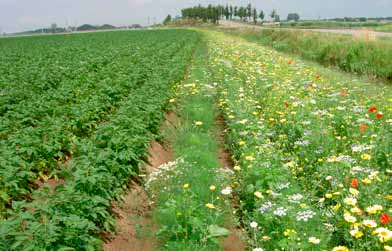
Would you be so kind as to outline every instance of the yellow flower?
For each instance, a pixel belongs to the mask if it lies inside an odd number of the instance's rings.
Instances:
[[[207,203],[205,206],[210,209],[214,209],[216,207],[211,203]]]
[[[236,171],[240,171],[241,169],[241,167],[239,166],[235,166],[232,168]]]
[[[386,246],[388,245],[384,246],[385,251],[392,251],[392,247],[390,246]]]
[[[177,100],[173,98],[168,101],[171,103],[173,103]]]
[[[354,198],[349,197],[344,199],[344,203],[351,206],[355,206],[357,204],[357,200]]]
[[[293,229],[286,229],[284,232],[284,236],[289,236],[290,234],[294,234],[297,232]]]
[[[281,119],[280,122],[283,123],[287,122],[287,119]]]
[[[202,121],[196,121],[195,124],[196,126],[200,126],[204,124],[203,123]]]
[[[189,188],[189,184],[187,183],[183,185],[184,190],[185,189],[188,189]]]
[[[381,228],[377,228],[373,233],[373,234],[377,234],[379,238],[380,242],[385,243],[383,242],[387,242],[391,240],[392,240],[392,231],[390,231],[390,230],[386,228],[380,227]]]
[[[271,238],[268,236],[263,236],[262,239],[264,241],[269,241]]]
[[[372,220],[364,220],[362,223],[363,225],[369,228],[373,228],[377,227],[377,224]]]
[[[344,218],[347,222],[351,223],[355,223],[357,220],[355,217],[348,213],[346,213],[344,214]]]
[[[349,191],[350,193],[354,195],[358,195],[359,193],[359,191],[358,190],[354,188],[350,188]]]
[[[253,194],[259,199],[263,199],[264,197],[261,192],[257,191]]]
[[[371,159],[371,155],[367,154],[362,154],[361,157],[363,160],[370,160]]]
[[[212,191],[216,190],[216,186],[212,185],[208,188]]]
[[[380,205],[376,205],[366,208],[366,212],[368,212],[370,214],[375,214],[379,211],[382,211],[383,209],[384,208]]]
[[[358,214],[362,213],[361,212],[361,210],[357,207],[353,207],[355,208],[351,208],[350,211],[350,212]]]
[[[359,238],[363,236],[363,232],[359,231],[359,230],[357,227],[355,228],[354,229],[350,231],[351,236],[356,237],[354,238]]]
[[[333,195],[331,194],[325,194],[325,198],[329,199],[333,197]]]
[[[333,207],[334,211],[338,211],[341,207],[341,204],[337,204]]]
[[[371,180],[367,178],[366,178],[362,180],[362,183],[367,184],[371,184]]]
[[[392,195],[388,195],[387,194],[386,199],[391,200],[392,200]]]
[[[239,141],[239,145],[242,146],[246,144],[246,142],[244,141]]]
[[[245,159],[249,161],[252,161],[256,159],[252,156],[246,156]]]
[[[347,247],[343,246],[337,246],[333,248],[332,251],[349,251],[349,249]]]

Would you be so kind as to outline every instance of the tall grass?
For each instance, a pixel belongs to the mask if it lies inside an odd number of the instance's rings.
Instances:
[[[357,22],[353,22],[333,21],[303,21],[299,22],[283,22],[281,23],[281,27],[291,27],[312,28],[357,28],[364,27],[381,28],[383,27],[387,24],[385,23],[375,21]]]
[[[299,31],[292,31],[271,29],[255,30],[242,30],[230,29],[225,31],[240,36],[248,40],[270,46],[279,51],[295,54],[307,59],[315,61],[328,66],[336,66],[345,71],[383,79],[392,83],[392,42],[388,40],[367,41],[363,39],[355,39],[349,36],[334,34],[326,34],[313,32]]]

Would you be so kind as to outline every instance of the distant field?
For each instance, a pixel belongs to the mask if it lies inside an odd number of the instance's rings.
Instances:
[[[352,36],[326,33],[273,29],[261,29],[257,30],[251,29],[244,30],[234,29],[225,29],[226,32],[239,35],[251,41],[255,41],[264,45],[272,46],[274,49],[285,52],[300,55],[304,58],[316,61],[325,65],[336,66],[345,71],[360,74],[368,75],[383,79],[387,81],[392,81],[392,39],[384,39],[373,41],[366,41],[361,38],[355,39]]]
[[[281,22],[281,27],[290,28],[325,28],[329,29],[344,28],[344,29],[351,28],[366,28],[381,32],[390,32],[392,31],[391,26],[392,26],[392,22],[378,22],[374,21],[360,22],[348,22],[326,21],[301,21],[299,22]]]

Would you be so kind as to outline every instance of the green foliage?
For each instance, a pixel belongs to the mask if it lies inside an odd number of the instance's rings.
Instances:
[[[169,15],[164,19],[163,24],[164,25],[168,25],[172,20],[172,19],[171,15]]]
[[[330,66],[336,66],[345,71],[355,73],[373,76],[383,79],[390,82],[392,81],[392,48],[392,43],[388,40],[369,41],[361,40],[356,40],[346,35],[328,34],[299,31],[292,31],[273,29],[265,29],[255,32],[243,32],[235,30],[230,30],[230,33],[235,33],[251,41],[255,41],[265,45],[271,46],[280,51],[300,55],[304,58],[316,61],[322,64]]]
[[[114,220],[110,213],[111,201],[118,198],[128,184],[129,178],[139,173],[138,166],[144,156],[149,143],[157,132],[163,115],[163,111],[171,94],[172,85],[182,80],[198,37],[195,32],[180,30],[149,31],[85,34],[72,37],[63,36],[14,40],[20,43],[18,49],[28,45],[40,52],[40,44],[47,43],[63,44],[69,49],[79,51],[86,58],[94,58],[98,55],[106,59],[103,69],[96,64],[89,64],[85,67],[93,68],[92,72],[79,71],[76,75],[63,74],[64,81],[59,82],[58,89],[71,81],[66,78],[84,79],[65,89],[71,88],[76,95],[71,95],[69,102],[63,103],[63,99],[51,101],[51,90],[43,95],[44,99],[28,99],[15,105],[24,103],[30,107],[30,103],[47,100],[59,104],[48,107],[49,111],[43,110],[44,114],[57,110],[49,117],[38,118],[36,127],[25,127],[19,123],[19,129],[6,136],[1,145],[9,156],[2,155],[2,163],[8,163],[1,171],[2,197],[10,207],[2,212],[4,218],[0,227],[0,250],[100,250],[102,246],[99,233],[113,230]],[[30,193],[30,185],[38,176],[43,167],[46,178],[57,172],[64,180],[64,184],[57,186],[54,191],[50,191],[47,185]],[[60,51],[64,58],[56,64],[65,66],[79,63],[80,58],[75,54],[76,61],[71,57],[66,57],[68,50]],[[18,153],[7,147],[16,146],[11,140],[22,132],[26,132],[18,142],[26,149]],[[58,152],[71,152],[67,146],[72,148],[72,159],[67,159],[64,165],[61,159],[53,157]],[[48,133],[45,137],[49,142],[42,141],[42,136],[35,136],[36,131]],[[22,69],[34,66],[34,60],[18,67]],[[38,51],[31,54],[40,59]],[[97,88],[85,83],[94,82]],[[30,200],[20,200],[28,195]],[[41,166],[38,170],[34,160]],[[69,39],[72,46],[68,48]],[[51,89],[55,94],[57,89]],[[57,95],[61,97],[61,91]]]
[[[299,14],[297,13],[289,13],[287,17],[287,21],[294,21],[298,22],[300,18]]]
[[[167,250],[220,250],[219,238],[226,236],[230,233],[224,226],[224,221],[227,216],[227,206],[219,191],[225,187],[224,177],[218,172],[220,166],[217,156],[218,148],[214,133],[215,127],[216,111],[214,107],[214,98],[215,92],[213,88],[207,87],[208,79],[205,62],[205,51],[199,49],[196,54],[193,67],[190,72],[190,78],[178,87],[178,94],[176,98],[178,115],[181,120],[181,127],[170,129],[167,133],[172,141],[172,145],[177,161],[165,167],[160,168],[154,175],[154,179],[148,182],[148,188],[157,205],[154,211],[154,217],[160,226],[159,234]]]
[[[266,250],[348,250],[365,251],[389,248],[392,238],[390,215],[391,210],[392,188],[390,167],[392,163],[391,147],[392,129],[392,90],[390,86],[365,83],[299,59],[247,41],[241,37],[208,31],[206,36],[209,40],[210,53],[209,58],[212,81],[216,83],[220,106],[227,124],[227,143],[236,159],[237,169],[231,183],[237,185],[232,192],[240,194],[238,214],[249,236],[250,249],[262,248]],[[355,58],[358,53],[353,49],[350,57]],[[381,238],[380,231],[385,231],[386,238]]]

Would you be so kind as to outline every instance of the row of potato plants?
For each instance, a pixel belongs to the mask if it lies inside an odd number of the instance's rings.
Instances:
[[[51,51],[64,43],[66,49],[61,49],[51,58],[48,54],[48,61],[56,60],[56,67],[71,65],[70,70],[75,70],[79,65],[79,61],[83,63],[88,62],[89,66],[81,71],[61,72],[62,77],[52,76],[60,74],[50,67],[42,69],[47,76],[57,79],[59,87],[39,92],[40,88],[37,88],[36,97],[19,102],[9,107],[2,117],[2,121],[0,149],[2,153],[0,159],[2,164],[0,184],[0,210],[5,208],[13,200],[25,199],[35,187],[33,183],[39,178],[44,180],[50,178],[59,167],[59,163],[65,162],[71,158],[77,150],[75,143],[78,139],[90,137],[99,125],[106,120],[115,112],[122,100],[144,85],[149,78],[150,73],[157,70],[160,65],[165,64],[182,46],[183,41],[176,42],[177,33],[156,31],[152,32],[143,31],[132,34],[120,32],[78,36],[74,38],[64,37],[46,38],[51,47],[45,48]],[[30,38],[32,42],[29,46],[25,45],[23,39],[20,43],[31,50],[30,54],[20,55],[20,58],[37,56],[37,62],[40,62],[41,44],[46,41],[42,39]],[[28,61],[24,64],[13,66],[17,69],[34,68],[41,67],[32,61]],[[40,79],[28,80],[22,73],[16,83],[27,81],[34,87],[36,80],[49,82],[47,79]],[[78,51],[69,50],[77,55],[75,59],[69,58],[68,50],[74,48]],[[21,88],[16,84],[11,84],[7,88]],[[63,60],[59,61],[58,55],[64,55]],[[94,57],[96,52],[98,60],[89,60]],[[13,97],[11,93],[6,93],[5,97]]]
[[[228,126],[227,143],[237,162],[232,182],[233,190],[239,197],[237,214],[249,235],[249,245],[254,250],[330,250],[337,251],[356,250],[392,250],[392,184],[391,180],[392,170],[392,91],[390,86],[360,83],[335,72],[305,63],[236,37],[209,32],[210,65],[214,80],[218,83],[220,96],[219,102]]]
[[[157,132],[166,105],[171,95],[173,85],[182,80],[196,43],[199,37],[195,32],[177,30],[175,31],[157,31],[145,32],[142,38],[148,46],[148,40],[155,40],[158,46],[144,47],[138,45],[138,50],[150,50],[152,53],[136,67],[147,69],[144,82],[135,82],[137,86],[127,91],[125,97],[119,102],[117,110],[100,123],[90,137],[76,137],[73,142],[74,150],[72,159],[60,165],[59,175],[64,181],[53,189],[48,184],[32,192],[30,201],[23,200],[12,202],[12,207],[6,210],[0,228],[0,249],[5,250],[102,250],[102,244],[100,235],[113,229],[115,221],[110,212],[111,208],[111,201],[119,198],[129,183],[129,179],[139,173],[139,165],[145,156],[149,143]],[[137,36],[137,32],[127,34]],[[108,86],[116,83],[108,81]],[[169,46],[168,41],[174,44]],[[146,61],[152,62],[147,65]]]

